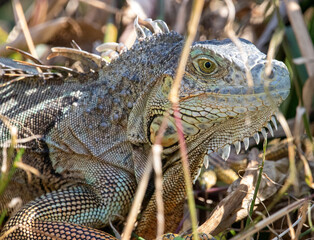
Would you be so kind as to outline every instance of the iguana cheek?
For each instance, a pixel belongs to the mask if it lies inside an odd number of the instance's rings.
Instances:
[[[172,146],[177,143],[178,143],[178,137],[176,127],[173,121],[171,121],[172,119],[167,121],[169,122],[168,123],[165,132],[161,141],[161,145],[164,147],[168,147]],[[157,135],[163,120],[163,116],[157,116],[159,117],[155,117],[150,126],[150,140],[152,144],[154,144],[156,140]],[[185,137],[197,135],[195,134],[199,133],[199,129],[193,125],[188,123],[182,120],[182,124]]]
[[[177,143],[178,141],[178,136],[176,132],[176,128],[174,124],[174,123],[169,120],[163,137],[161,141],[161,145],[164,147],[169,147]],[[153,145],[155,143],[157,135],[161,125],[164,118],[163,116],[159,116],[154,118],[150,126],[150,141]]]
[[[163,95],[168,98],[168,96],[170,92],[173,82],[173,78],[169,76],[165,76],[167,77],[164,77],[163,81],[162,88],[161,90]]]

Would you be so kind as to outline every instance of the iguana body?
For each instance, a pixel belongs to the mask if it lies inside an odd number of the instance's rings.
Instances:
[[[126,217],[129,210],[138,184],[145,169],[151,146],[154,142],[164,114],[168,111],[172,114],[171,105],[168,96],[173,81],[184,40],[181,35],[166,31],[139,39],[130,50],[123,53],[109,64],[104,64],[88,59],[89,66],[96,66],[96,69],[72,76],[61,77],[51,73],[47,74],[46,80],[42,79],[43,74],[34,73],[36,67],[22,68],[24,73],[33,75],[0,87],[0,113],[12,125],[18,127],[18,138],[24,138],[36,135],[42,135],[38,139],[22,144],[26,151],[22,158],[23,162],[39,170],[41,177],[32,176],[31,183],[24,171],[18,169],[5,193],[0,197],[1,209],[6,208],[6,204],[14,197],[21,197],[25,205],[5,225],[3,233],[13,226],[19,225],[7,238],[12,239],[47,239],[44,234],[64,239],[70,236],[77,239],[97,234],[96,239],[113,238],[109,235],[96,230],[118,220],[120,215]],[[245,64],[237,47],[229,40],[218,41],[217,40],[193,43],[180,91],[180,110],[186,141],[191,174],[195,177],[208,150],[215,151],[222,147],[226,156],[233,142],[238,146],[240,141],[249,137],[266,126],[277,107],[289,94],[290,82],[287,70],[283,63],[272,60],[273,72],[267,81],[264,72],[266,61],[265,55],[257,50],[254,45],[245,40],[241,40],[244,56],[248,57],[247,65],[252,75],[254,83],[253,92],[249,90],[246,78]],[[185,194],[185,187],[179,152],[178,140],[173,118],[171,115],[163,141],[163,180],[166,232],[174,232],[182,217]],[[137,234],[147,239],[155,238],[156,226],[156,209],[154,187],[150,185],[144,199],[144,204],[136,230]],[[0,145],[4,147],[11,136],[7,125],[0,121]],[[265,82],[269,83],[269,91],[272,101],[267,98],[264,89]],[[144,34],[143,28],[136,27],[139,33]],[[6,83],[6,78],[2,77],[2,83]]]

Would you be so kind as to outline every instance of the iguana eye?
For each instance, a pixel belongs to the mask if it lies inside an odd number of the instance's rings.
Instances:
[[[216,64],[212,61],[208,59],[199,59],[197,62],[199,68],[201,72],[206,73],[204,74],[209,74],[213,72],[216,68]]]

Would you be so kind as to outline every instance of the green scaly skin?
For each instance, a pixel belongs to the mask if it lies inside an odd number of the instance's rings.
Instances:
[[[17,170],[5,192],[0,198],[1,210],[5,209],[13,197],[20,197],[24,206],[11,216],[2,230],[2,235],[15,226],[5,239],[67,239],[70,235],[72,239],[115,239],[110,235],[97,229],[119,221],[120,216],[127,217],[138,184],[145,169],[151,146],[154,142],[164,114],[172,111],[168,98],[184,41],[183,37],[174,32],[165,32],[145,37],[143,29],[137,26],[140,36],[134,46],[109,64],[98,64],[82,57],[82,61],[94,69],[85,73],[63,76],[52,74],[44,81],[35,68],[21,65],[17,66],[8,60],[0,59],[2,65],[10,65],[13,70],[19,67],[30,75],[21,80],[0,87],[0,113],[12,125],[18,127],[18,138],[25,138],[34,135],[41,135],[38,139],[15,146],[26,148],[22,161],[35,168],[41,173],[41,178],[33,175],[30,180],[24,171]],[[272,61],[273,73],[267,78],[264,73],[266,58],[254,45],[245,40],[240,40],[247,60],[247,65],[253,79],[254,87],[248,88],[245,65],[239,50],[229,39],[221,41],[211,41],[197,42],[193,44],[180,90],[180,112],[186,141],[191,174],[195,177],[208,150],[213,151],[224,148],[227,153],[230,145],[251,136],[265,126],[277,110],[277,106],[286,98],[289,92],[290,82],[288,72],[284,64],[275,60]],[[163,168],[163,191],[166,223],[165,232],[174,232],[182,217],[185,198],[185,186],[175,125],[172,114],[162,142],[164,148],[162,156]],[[153,239],[156,235],[156,208],[153,182],[152,180],[145,195],[144,203],[135,233],[146,239]],[[10,135],[7,125],[0,121],[0,146],[5,147]],[[264,89],[264,84],[268,85],[271,101],[267,96]],[[8,80],[4,75],[0,80],[0,84]]]

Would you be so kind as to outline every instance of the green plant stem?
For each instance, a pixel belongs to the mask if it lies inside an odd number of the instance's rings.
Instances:
[[[13,164],[10,169],[6,174],[2,174],[0,178],[0,195],[3,194],[4,191],[13,175],[16,169],[15,163],[21,160],[23,154],[25,150],[26,149],[19,149],[13,161]],[[11,153],[10,155],[7,156],[11,156]]]
[[[259,173],[256,185],[254,192],[252,201],[250,207],[249,212],[249,216],[247,217],[246,226],[245,228],[247,229],[249,226],[251,222],[251,218],[254,210],[255,203],[257,196],[259,188],[262,178],[263,171],[265,159],[266,153],[267,142],[267,138],[264,139],[263,149],[263,153],[262,162],[259,171]]]

